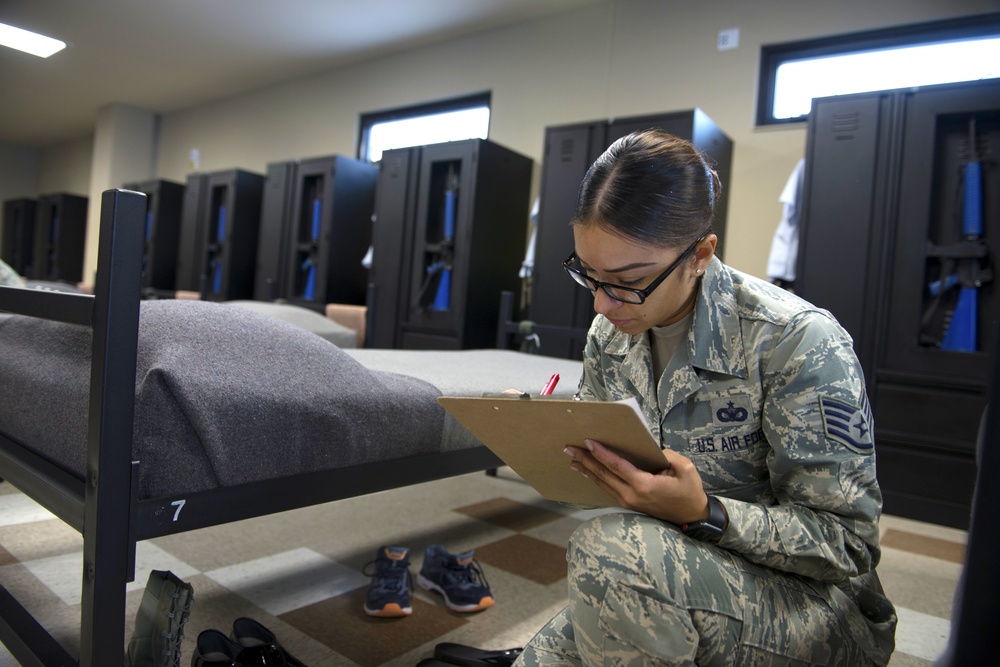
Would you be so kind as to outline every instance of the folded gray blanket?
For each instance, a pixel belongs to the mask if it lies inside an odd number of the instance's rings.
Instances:
[[[428,382],[397,373],[368,369],[334,345],[305,330],[252,311],[210,302],[161,300],[141,303],[133,451],[140,463],[139,498],[156,497],[407,456],[441,450],[445,413],[435,401],[440,392]],[[17,316],[0,320],[0,432],[83,478],[84,474],[91,344],[91,330],[82,327]]]

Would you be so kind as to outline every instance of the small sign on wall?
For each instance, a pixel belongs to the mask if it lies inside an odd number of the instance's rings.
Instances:
[[[718,31],[717,46],[718,51],[722,51],[735,49],[738,47],[739,39],[739,28],[731,28]]]

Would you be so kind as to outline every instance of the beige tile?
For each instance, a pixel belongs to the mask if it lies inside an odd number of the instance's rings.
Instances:
[[[883,535],[888,529],[894,529],[929,537],[961,543],[967,543],[967,531],[945,526],[938,525],[895,516],[882,514],[880,521],[880,530]]]
[[[966,545],[955,541],[936,538],[890,528],[881,536],[881,544],[882,548],[889,547],[917,554],[961,564],[965,562]]]
[[[945,619],[950,618],[954,595],[962,567],[958,564],[891,548],[884,548],[882,555],[882,560],[878,567],[879,576],[887,596],[894,605]]]

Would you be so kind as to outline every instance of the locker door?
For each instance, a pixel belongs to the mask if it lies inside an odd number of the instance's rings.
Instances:
[[[286,286],[287,223],[291,215],[292,184],[296,168],[296,162],[289,161],[268,164],[262,198],[261,224],[259,232],[254,295],[255,300],[271,301],[288,296]]]
[[[409,281],[413,241],[413,221],[419,172],[420,147],[386,151],[380,164],[376,192],[376,218],[373,226],[371,283],[370,294],[373,300],[368,303],[371,337],[368,346],[378,348],[399,348],[400,324],[404,321],[410,296]]]
[[[326,291],[326,273],[329,268],[329,240],[332,211],[334,171],[332,157],[301,161],[295,179],[290,225],[290,241],[288,251],[287,282],[291,299],[324,305],[328,301]]]
[[[928,340],[920,341],[922,328],[933,338],[938,336],[946,323],[940,319],[927,327],[922,327],[922,320],[932,306],[931,283],[948,278],[939,273],[945,261],[928,255],[929,244],[941,249],[962,241],[963,187],[963,166],[969,159],[970,131],[974,123],[979,155],[996,155],[1000,150],[1000,111],[995,88],[968,89],[958,93],[951,91],[925,91],[916,93],[908,100],[900,176],[899,212],[896,235],[897,250],[892,267],[892,298],[888,315],[884,367],[891,370],[931,374],[982,389],[987,383],[988,355],[995,349],[998,312],[993,281],[977,289],[979,326],[978,349],[970,352],[956,352],[941,349]],[[994,254],[1000,234],[1000,171],[989,168],[986,161],[981,188],[984,240]],[[946,299],[939,303],[938,312],[950,307]]]
[[[888,146],[893,134],[895,101],[891,96],[868,95],[841,99],[828,99],[817,105],[810,121],[804,198],[806,202],[800,232],[798,262],[796,270],[796,291],[805,299],[831,312],[851,335],[869,383],[874,379],[876,317],[883,281],[876,267],[884,247],[887,181]]]
[[[454,345],[460,345],[459,337],[465,312],[465,300],[468,278],[470,241],[475,179],[475,167],[472,146],[468,141],[424,146],[421,156],[410,279],[411,293],[407,305],[406,330],[455,338]]]

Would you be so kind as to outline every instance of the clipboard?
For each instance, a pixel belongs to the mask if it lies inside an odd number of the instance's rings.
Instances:
[[[549,398],[533,398],[513,395],[509,397],[438,397],[439,403],[459,422],[545,498],[555,501],[588,506],[617,506],[616,501],[589,479],[570,468],[570,459],[562,452],[567,445],[583,447],[585,438],[595,440],[614,450],[640,468],[654,473],[669,467],[634,398],[613,402],[596,402]]]

